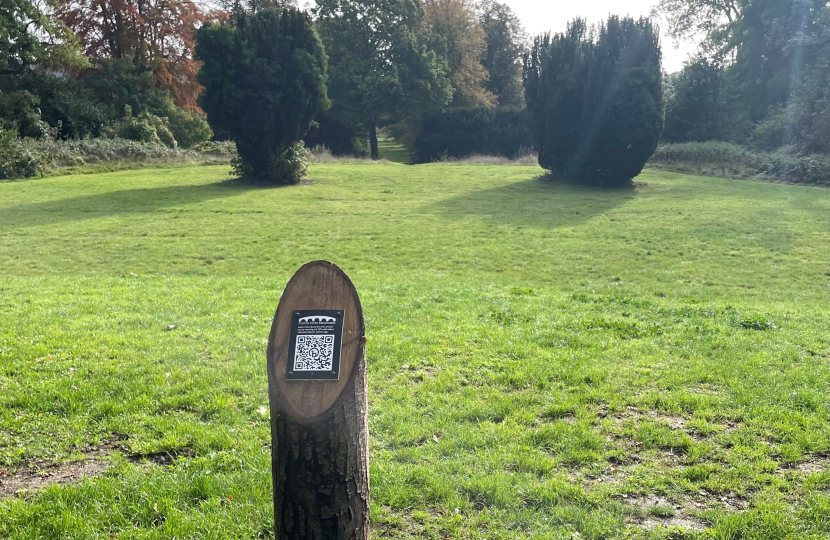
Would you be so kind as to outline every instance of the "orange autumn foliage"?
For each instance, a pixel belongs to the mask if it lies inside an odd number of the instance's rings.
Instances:
[[[160,88],[167,90],[176,105],[193,110],[197,109],[196,100],[201,88],[196,79],[199,66],[193,56],[194,36],[197,29],[207,21],[222,18],[224,14],[215,10],[201,7],[189,0],[58,0],[57,16],[79,37],[85,54],[92,60],[108,58],[120,59],[127,58],[132,60],[138,70],[152,70],[155,84]]]

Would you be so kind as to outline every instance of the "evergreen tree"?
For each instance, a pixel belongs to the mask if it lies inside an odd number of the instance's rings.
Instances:
[[[306,171],[297,144],[307,132],[314,116],[329,105],[326,95],[326,57],[322,44],[307,15],[293,8],[285,8],[279,11],[265,10],[252,14],[243,12],[237,15],[235,25],[207,25],[197,32],[196,54],[203,63],[198,80],[205,88],[199,102],[213,129],[229,133],[236,143],[241,160],[238,172],[258,175],[279,183],[297,182]]]
[[[332,101],[331,118],[348,126],[362,126],[368,131],[372,158],[378,159],[377,127],[407,120],[416,123],[420,118],[443,109],[452,97],[452,89],[446,74],[446,62],[428,47],[430,37],[424,26],[424,10],[420,0],[317,0],[315,11],[319,30],[329,58],[328,93]]]
[[[527,102],[540,164],[556,175],[571,178],[582,183],[607,186],[626,186],[639,173],[656,147],[662,126],[662,95],[659,40],[656,30],[648,19],[636,20],[612,16],[592,34],[582,19],[572,22],[565,33],[537,38],[531,51],[526,57],[524,75]]]

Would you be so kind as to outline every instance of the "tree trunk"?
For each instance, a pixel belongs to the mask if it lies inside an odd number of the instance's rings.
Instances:
[[[275,540],[369,540],[369,496],[367,378],[365,360],[357,362],[351,380],[343,391],[342,400],[336,405],[330,415],[318,422],[307,424],[296,423],[272,408],[272,464],[274,493]]]
[[[377,138],[376,125],[374,121],[369,122],[370,149],[371,148],[371,160],[379,160],[378,142]]]

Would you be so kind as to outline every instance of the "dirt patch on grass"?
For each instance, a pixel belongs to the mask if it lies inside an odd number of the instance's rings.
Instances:
[[[697,531],[702,531],[706,529],[706,525],[693,519],[679,518],[674,517],[666,518],[651,517],[645,519],[641,522],[638,525],[644,529],[649,530],[654,530],[658,528],[682,528]]]
[[[690,515],[687,506],[673,502],[663,496],[648,494],[636,496],[623,496],[624,502],[636,508],[636,516],[630,519],[631,524],[647,530],[653,530],[659,528],[683,528],[700,532],[706,528],[706,524]]]
[[[27,492],[47,487],[54,484],[65,484],[78,482],[87,477],[93,477],[104,473],[109,466],[109,460],[97,458],[93,458],[69,463],[48,465],[42,468],[22,470],[10,475],[0,472],[0,499],[23,494]]]
[[[781,473],[785,473],[793,471],[803,474],[813,474],[825,471],[830,470],[830,457],[817,456],[801,462],[793,464],[781,466],[778,470]]]
[[[131,462],[155,466],[169,466],[181,457],[192,457],[195,453],[188,448],[144,454],[136,453],[127,453],[121,442],[123,438],[115,437],[94,446],[87,446],[80,452],[86,456],[84,459],[68,462],[56,463],[45,460],[38,460],[29,464],[23,468],[12,472],[0,469],[0,499],[8,497],[18,496],[56,484],[61,485],[79,482],[86,478],[101,476],[111,465],[110,455],[117,450],[123,451]]]
[[[117,449],[121,449],[121,437],[116,436],[105,440],[99,444],[87,446],[78,452],[85,455],[84,459],[69,462],[57,463],[46,460],[37,460],[28,464],[22,468],[12,472],[0,469],[0,499],[19,495],[55,484],[59,485],[79,482],[85,478],[98,476],[104,473],[109,466],[109,455]]]

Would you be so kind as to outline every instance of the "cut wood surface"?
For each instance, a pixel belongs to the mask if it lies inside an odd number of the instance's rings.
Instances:
[[[270,334],[268,352],[269,387],[280,407],[280,412],[299,423],[309,423],[317,421],[332,410],[348,384],[359,358],[363,357],[365,346],[365,334],[362,311],[356,291],[349,278],[339,267],[327,261],[312,261],[301,267],[288,283],[279,303]],[[286,370],[289,353],[289,339],[292,314],[294,310],[310,310],[314,309],[343,310],[344,314],[340,376],[338,381],[315,380],[307,381],[286,380]]]

